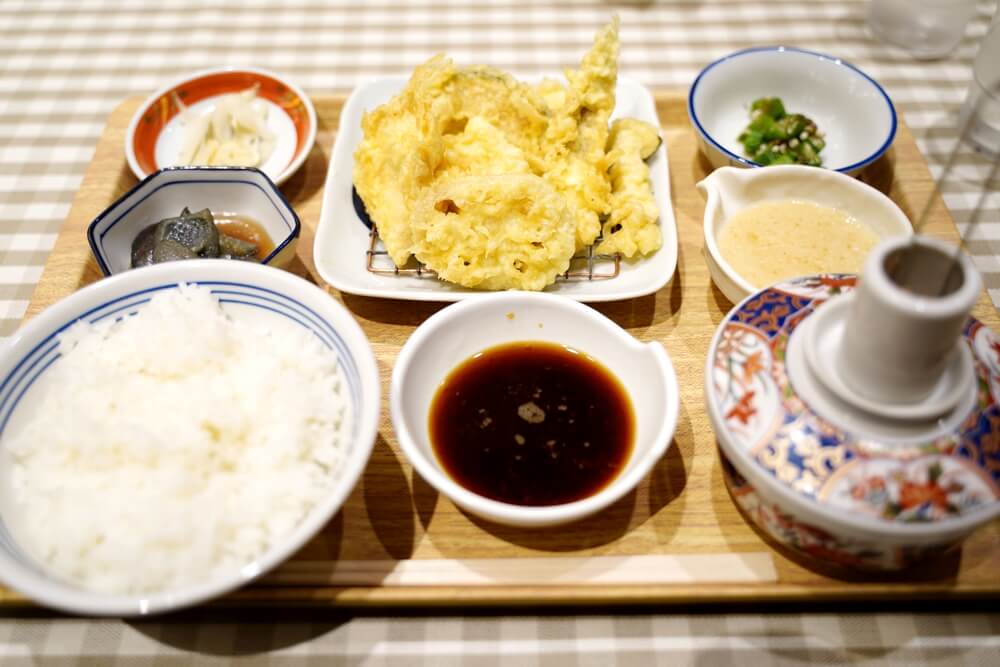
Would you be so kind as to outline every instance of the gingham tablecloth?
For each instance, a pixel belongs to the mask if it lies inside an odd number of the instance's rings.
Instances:
[[[836,54],[866,70],[885,86],[914,133],[937,178],[957,145],[956,113],[970,82],[971,61],[995,9],[996,1],[983,2],[959,49],[946,59],[924,63],[871,39],[863,20],[867,2],[814,0],[668,0],[622,3],[576,0],[561,2],[444,0],[359,2],[340,0],[168,0],[112,3],[89,0],[3,0],[0,4],[0,337],[9,336],[17,327],[110,111],[126,96],[148,93],[179,74],[211,66],[252,65],[282,71],[310,92],[347,91],[367,77],[405,72],[441,50],[460,62],[493,64],[522,75],[556,71],[576,63],[597,30],[616,11],[622,18],[621,71],[653,87],[686,88],[701,67],[727,52],[748,46],[783,43]],[[421,664],[499,664],[501,656],[518,665],[644,664],[656,658],[664,664],[786,664],[799,662],[886,664],[1000,664],[999,614],[811,614],[446,617],[347,617],[318,614],[286,621],[189,616],[152,622],[86,621],[42,617],[0,620],[0,663],[61,664],[79,655],[94,664],[190,664],[195,660],[211,663],[233,656],[253,656],[273,664]],[[993,163],[961,145],[940,188],[996,303],[1000,303],[1000,181]]]
[[[918,667],[925,665],[994,666],[1000,658],[1000,620],[996,615],[954,614],[915,615],[854,613],[850,614],[616,615],[490,618],[474,616],[367,618],[330,616],[275,623],[265,618],[203,619],[199,622],[132,622],[29,619],[0,625],[0,661],[4,665],[70,664],[74,660],[95,665],[214,665],[238,659],[274,666],[323,665],[434,667],[516,665],[520,667],[560,667],[574,665],[641,667],[648,665],[715,667],[763,667],[810,664],[827,665],[855,664]]]

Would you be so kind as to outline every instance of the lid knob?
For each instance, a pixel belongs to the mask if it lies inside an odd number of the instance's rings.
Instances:
[[[945,370],[955,359],[957,342],[981,288],[981,279],[968,257],[952,246],[922,235],[908,238],[893,238],[879,244],[866,259],[863,273],[846,314],[847,319],[840,352],[841,375],[849,389],[871,401],[895,405],[917,403],[927,398],[937,386]]]

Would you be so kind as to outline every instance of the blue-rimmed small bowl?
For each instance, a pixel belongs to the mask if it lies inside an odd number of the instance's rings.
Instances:
[[[762,97],[780,97],[788,113],[801,113],[811,118],[825,135],[826,145],[821,154],[824,167],[853,175],[876,160],[889,148],[896,134],[897,118],[891,99],[874,79],[856,67],[836,57],[789,47],[762,47],[737,51],[711,63],[701,71],[691,87],[688,98],[688,113],[704,153],[715,168],[728,165],[750,167],[762,166],[745,156],[738,137],[750,121],[749,111],[752,101]]]
[[[99,267],[106,277],[131,269],[131,243],[142,229],[165,218],[178,216],[185,206],[192,211],[208,208],[214,213],[235,214],[248,217],[260,225],[273,242],[274,248],[260,263],[284,268],[294,257],[302,225],[291,205],[271,179],[259,169],[246,167],[168,167],[149,175],[95,218],[88,228],[87,235],[90,246]]]
[[[18,331],[0,357],[0,581],[41,604],[77,614],[115,616],[157,614],[196,604],[242,586],[287,559],[323,528],[341,508],[363,472],[372,451],[379,421],[381,388],[377,364],[367,338],[349,311],[318,287],[290,273],[252,263],[205,259],[166,263],[126,272],[91,284],[50,306]],[[149,595],[114,595],[88,592],[51,574],[43,565],[26,555],[16,542],[17,508],[12,490],[11,460],[4,450],[4,434],[41,408],[46,376],[60,356],[58,334],[80,319],[92,322],[128,316],[140,310],[156,292],[176,289],[179,282],[204,286],[215,294],[225,312],[233,319],[265,324],[270,321],[289,321],[316,336],[323,345],[336,352],[350,398],[351,436],[339,469],[332,471],[326,495],[303,517],[295,528],[252,562],[245,563],[216,578]]]

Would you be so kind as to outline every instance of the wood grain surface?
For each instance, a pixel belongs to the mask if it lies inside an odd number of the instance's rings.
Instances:
[[[464,514],[414,473],[398,449],[384,398],[379,432],[370,464],[344,508],[311,543],[275,572],[216,603],[222,605],[539,605],[786,600],[996,598],[1000,592],[1000,521],[983,528],[950,556],[899,575],[868,575],[835,571],[799,559],[764,539],[737,511],[723,484],[715,441],[703,403],[703,369],[711,336],[731,305],[710,281],[702,254],[702,199],[693,186],[711,169],[698,150],[688,122],[683,93],[664,91],[655,95],[669,156],[672,195],[679,236],[679,264],[673,280],[655,295],[595,306],[641,340],[661,340],[674,360],[680,383],[681,415],[672,448],[634,492],[598,515],[570,526],[535,531],[497,526]],[[126,100],[111,116],[31,302],[28,317],[100,276],[86,241],[85,229],[94,217],[136,182],[124,161],[124,130],[140,99]],[[929,210],[922,232],[957,243],[957,232],[908,128],[901,126],[893,148],[864,174],[863,179],[891,195],[912,219]],[[319,124],[317,143],[304,167],[281,188],[302,217],[303,237],[290,270],[321,285],[311,260],[314,232],[319,219],[323,187],[343,101],[341,97],[316,97]],[[382,300],[344,294],[325,288],[355,315],[374,347],[382,376],[384,397],[396,354],[414,328],[445,304]],[[997,312],[982,295],[974,315],[998,330]],[[24,602],[15,593],[0,590],[0,603],[15,605]]]

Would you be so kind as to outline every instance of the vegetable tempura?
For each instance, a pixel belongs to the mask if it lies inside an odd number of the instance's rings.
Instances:
[[[614,227],[604,224],[605,246],[611,252],[648,254],[659,248],[658,212],[648,186],[648,171],[638,168],[659,142],[656,128],[635,120],[621,135],[636,138],[610,143],[608,123],[615,105],[618,47],[618,19],[601,29],[578,69],[566,71],[567,85],[548,79],[532,87],[493,67],[459,67],[446,57],[438,55],[416,69],[406,87],[389,102],[366,114],[362,121],[364,139],[355,154],[354,184],[392,260],[401,267],[413,256],[445,280],[476,289],[542,289],[566,270],[574,253],[596,242],[605,221],[614,220]],[[617,242],[608,238],[624,229]],[[645,178],[645,190],[636,182]]]

